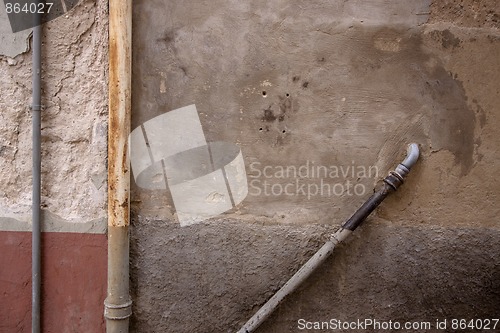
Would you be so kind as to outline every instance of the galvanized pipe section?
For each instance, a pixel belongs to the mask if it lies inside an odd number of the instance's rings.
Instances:
[[[374,193],[342,226],[316,253],[313,257],[306,262],[283,286],[271,299],[262,306],[253,317],[245,323],[238,333],[250,333],[255,331],[273,312],[283,300],[288,295],[297,289],[298,286],[303,282],[330,256],[337,244],[341,242],[364,221],[373,210],[392,192],[396,190],[403,182],[409,170],[417,160],[419,155],[418,145],[412,143],[408,149],[408,157],[404,160],[408,162],[408,167],[402,166],[406,169],[401,171],[401,164],[384,179],[384,183],[381,188]]]
[[[132,303],[129,293],[129,262],[130,176],[128,138],[130,132],[131,102],[131,71],[132,13],[132,0],[109,0],[109,116],[108,139],[108,289],[105,307],[106,329],[107,333],[128,333],[129,319],[132,312]]]
[[[41,46],[42,30],[39,20],[39,15],[34,15],[35,25],[33,29],[32,50],[32,153],[32,244],[32,333],[40,333],[41,303],[41,229],[40,214],[41,192],[41,94]]]
[[[374,193],[343,225],[342,227],[349,230],[354,231],[373,211],[391,192],[395,190],[393,187],[384,182],[381,188]]]

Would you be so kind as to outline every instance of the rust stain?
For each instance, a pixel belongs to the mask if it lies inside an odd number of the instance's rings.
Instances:
[[[125,226],[129,224],[129,176],[128,137],[130,132],[131,104],[131,20],[131,1],[110,3],[109,12],[109,108],[108,149],[108,226]]]
[[[129,201],[127,197],[120,205],[120,207],[124,208],[128,207],[129,203]]]

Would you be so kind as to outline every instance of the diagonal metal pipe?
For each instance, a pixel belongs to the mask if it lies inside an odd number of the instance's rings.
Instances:
[[[403,184],[404,180],[419,157],[419,149],[417,144],[413,143],[408,146],[407,153],[407,157],[384,179],[382,187],[375,192],[330,238],[278,291],[242,326],[238,333],[250,333],[255,331],[274,311],[285,298],[299,287],[333,252],[334,248],[343,241],[354,231],[389,194],[397,190],[398,187]]]

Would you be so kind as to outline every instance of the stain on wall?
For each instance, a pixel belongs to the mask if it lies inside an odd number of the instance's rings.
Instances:
[[[328,235],[366,200],[375,184],[403,158],[407,142],[418,142],[423,155],[402,188],[383,203],[368,221],[299,291],[286,300],[258,332],[298,332],[297,319],[313,320],[379,318],[398,320],[435,320],[439,318],[493,316],[500,303],[496,282],[498,273],[498,196],[500,185],[494,174],[500,159],[497,151],[500,68],[500,46],[495,18],[498,13],[495,1],[459,3],[455,1],[408,1],[393,3],[382,1],[275,1],[230,2],[203,1],[180,6],[174,2],[142,1],[134,2],[133,127],[169,110],[195,103],[208,141],[235,141],[242,149],[249,182],[249,194],[240,206],[218,218],[187,228],[180,228],[168,192],[146,191],[133,186],[132,206],[133,214],[131,257],[133,296],[135,302],[132,332],[177,331],[235,332],[321,245]]]

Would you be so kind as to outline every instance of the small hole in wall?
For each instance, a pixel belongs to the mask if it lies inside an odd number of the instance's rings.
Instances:
[[[262,91],[262,95],[263,97],[267,97],[267,92],[266,91]]]
[[[260,129],[259,127],[259,131],[263,131],[263,130],[262,126]]]
[[[282,133],[286,133],[286,130],[282,130]]]
[[[286,97],[290,97],[290,94],[288,93],[286,93]]]

